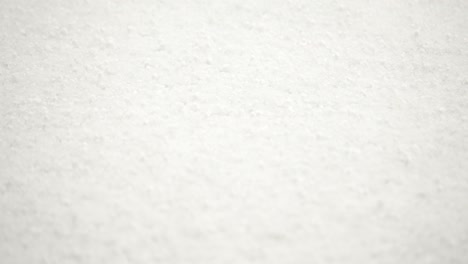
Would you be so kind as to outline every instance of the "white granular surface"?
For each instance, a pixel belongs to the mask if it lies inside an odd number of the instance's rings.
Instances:
[[[321,264],[468,264],[468,1],[391,0],[307,1],[292,0],[210,1],[0,0],[0,262],[6,264],[145,263],[180,264]]]

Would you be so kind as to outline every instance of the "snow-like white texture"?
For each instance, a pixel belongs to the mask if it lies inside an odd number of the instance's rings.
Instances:
[[[329,1],[325,0],[206,1],[0,0],[0,262],[5,264],[146,263],[183,264],[302,264],[319,263],[374,264],[468,263],[468,1],[358,0]]]

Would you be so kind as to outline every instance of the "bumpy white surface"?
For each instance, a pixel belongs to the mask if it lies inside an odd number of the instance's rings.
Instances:
[[[0,262],[5,264],[60,263],[181,263],[266,263],[270,264],[349,263],[363,264],[468,263],[468,1],[360,1],[116,1],[0,0]]]

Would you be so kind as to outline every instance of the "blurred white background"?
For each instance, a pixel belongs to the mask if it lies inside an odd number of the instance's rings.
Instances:
[[[0,0],[0,262],[7,264],[58,263],[159,263],[172,264],[243,263],[288,264],[333,263],[377,264],[468,263],[468,1],[375,1],[361,0],[339,1],[138,1]]]

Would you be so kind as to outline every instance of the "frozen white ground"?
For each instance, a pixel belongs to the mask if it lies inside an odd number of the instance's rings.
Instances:
[[[347,1],[168,1],[116,1],[0,0],[0,262],[5,264],[146,263],[181,264],[310,264],[314,263],[391,264],[468,264],[468,1],[351,0]]]

